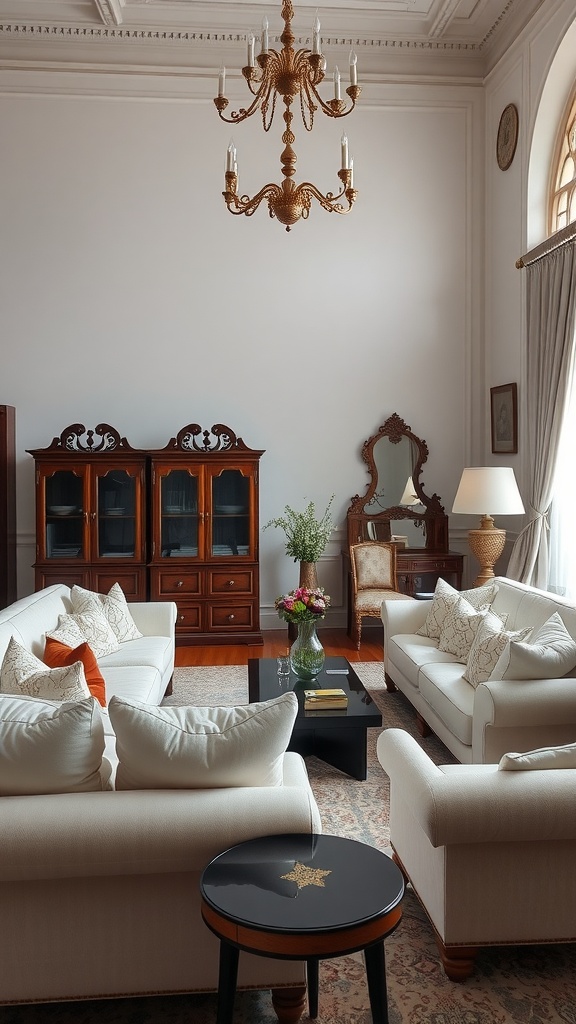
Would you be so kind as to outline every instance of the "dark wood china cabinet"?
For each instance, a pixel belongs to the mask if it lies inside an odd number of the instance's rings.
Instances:
[[[174,600],[178,606],[176,638],[179,643],[262,642],[259,617],[259,522],[258,467],[263,452],[250,449],[227,425],[215,424],[210,431],[189,423],[161,450],[136,450],[109,424],[99,424],[93,431],[73,423],[45,449],[30,450],[36,462],[36,590],[56,582],[77,584],[104,594],[117,580],[130,600]]]
[[[420,475],[429,453],[427,443],[417,436],[398,414],[393,413],[374,435],[364,442],[361,453],[371,478],[365,494],[353,496],[347,514],[347,545],[368,540],[392,541],[396,545],[398,589],[407,594],[433,591],[438,578],[442,577],[460,590],[462,581],[463,555],[449,550],[448,519],[437,493],[429,497],[424,490]]]

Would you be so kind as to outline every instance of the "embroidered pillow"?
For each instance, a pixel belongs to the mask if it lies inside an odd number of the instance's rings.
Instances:
[[[576,768],[576,742],[561,746],[540,748],[522,753],[508,753],[502,756],[498,765],[498,770],[536,770],[549,769]]]
[[[515,632],[506,632],[502,627],[502,619],[488,610],[478,629],[471,646],[463,676],[474,688],[489,678],[503,650],[511,640],[525,640],[531,632],[531,626]]]
[[[102,706],[106,705],[105,681],[98,667],[96,657],[88,644],[84,642],[73,648],[51,637],[47,637],[44,652],[44,662],[51,668],[68,666],[80,661],[83,665],[86,682],[91,694],[96,697]]]
[[[91,696],[86,681],[83,667],[80,661],[64,667],[50,668],[34,655],[19,644],[12,635],[5,653],[0,670],[0,692],[6,694],[21,695],[58,701],[80,700]]]
[[[478,611],[463,597],[459,597],[457,601],[447,612],[442,623],[438,646],[439,650],[454,655],[458,661],[466,662],[467,658],[478,629],[486,613],[486,610]]]
[[[119,583],[115,583],[106,596],[82,588],[76,585],[72,587],[71,594],[73,613],[81,613],[98,614],[99,611],[103,611],[119,643],[139,638],[143,635],[138,629],[129,610],[125,595]]]
[[[425,622],[416,632],[420,635],[439,640],[443,623],[447,613],[457,602],[460,597],[464,598],[474,609],[479,610],[490,605],[498,590],[498,585],[494,583],[486,584],[480,587],[460,592],[456,590],[440,577],[437,582],[432,603]]]
[[[265,787],[282,785],[283,755],[289,744],[298,708],[298,699],[292,691],[270,700],[236,707],[153,706],[112,695],[109,704],[110,719],[116,736],[116,749],[119,760],[116,777],[116,789],[146,789],[211,788],[253,786]]]
[[[492,678],[503,679],[525,679],[560,678],[576,667],[576,642],[569,633],[559,613],[555,612],[546,622],[536,630],[527,642],[512,642],[505,647],[492,673]]]
[[[70,647],[77,647],[83,642],[87,642],[97,658],[113,653],[119,649],[119,644],[114,632],[102,610],[95,613],[59,614],[58,627],[45,635],[60,641]]]

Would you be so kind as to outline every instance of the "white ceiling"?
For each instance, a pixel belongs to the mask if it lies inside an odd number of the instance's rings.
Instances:
[[[257,36],[264,14],[269,18],[271,38],[284,27],[280,16],[281,0],[0,0],[0,67],[41,66],[44,62],[107,67],[216,67],[224,59],[232,65],[239,44],[251,30]],[[553,0],[328,0],[326,7],[321,0],[300,0],[294,4],[295,12],[292,26],[298,45],[306,45],[318,10],[324,51],[353,45],[358,53],[358,63],[365,73],[408,73],[417,72],[479,76],[486,74],[539,8]]]

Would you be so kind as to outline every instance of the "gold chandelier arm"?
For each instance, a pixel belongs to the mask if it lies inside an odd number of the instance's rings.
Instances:
[[[227,172],[226,177],[227,190],[222,193],[230,212],[236,215],[244,214],[249,217],[254,214],[263,200],[267,197],[274,197],[278,194],[280,190],[278,185],[270,183],[266,185],[252,198],[246,195],[238,196],[236,189],[237,179],[235,174],[231,179],[229,176],[230,172]]]
[[[350,97],[351,103],[347,108],[345,101],[334,99],[324,101],[318,92],[313,81],[307,79],[306,88],[307,93],[311,93],[317,101],[320,108],[327,116],[338,118],[346,116],[352,112],[355,108],[357,100],[361,92],[360,86],[349,86],[346,90],[347,95]]]
[[[325,195],[320,192],[316,186],[309,182],[304,182],[297,186],[296,193],[304,192],[316,199],[325,210],[329,212],[335,212],[342,215],[348,214],[351,210],[357,196],[357,190],[353,189],[343,178],[343,185],[341,191],[335,195],[329,192]],[[345,208],[339,201],[345,197],[348,204]],[[341,176],[349,172],[340,171],[338,176]]]

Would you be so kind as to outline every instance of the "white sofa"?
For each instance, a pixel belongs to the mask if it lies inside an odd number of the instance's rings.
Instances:
[[[322,829],[302,757],[292,752],[283,755],[282,785],[186,790],[175,789],[53,793],[46,795],[4,796],[0,798],[0,918],[2,922],[0,1004],[217,990],[219,945],[200,917],[199,876],[210,859],[225,848],[250,838],[282,832],[307,833]],[[175,605],[162,602],[128,605],[142,638],[122,644],[120,650],[99,660],[108,695],[159,705],[173,673]],[[46,631],[56,628],[59,614],[70,611],[69,589],[54,585],[0,612],[0,660],[12,636],[41,659]],[[238,986],[274,989],[278,1019],[295,1021],[306,991],[304,964],[241,954]],[[107,735],[106,755],[114,761],[114,737]]]
[[[463,981],[473,970],[475,956],[481,946],[576,941],[576,923],[573,898],[576,849],[576,817],[574,813],[575,767],[522,770],[498,770],[497,765],[435,765],[415,739],[403,730],[389,729],[379,736],[376,753],[390,780],[390,837],[395,859],[412,884],[433,925],[447,976],[454,981]],[[505,759],[516,767],[529,758]],[[575,744],[569,758],[576,765]],[[558,758],[558,751],[552,751],[551,764]]]
[[[420,732],[425,736],[431,729],[461,763],[497,763],[504,752],[524,751],[550,744],[566,744],[576,739],[576,669],[561,678],[500,679],[491,677],[474,688],[464,677],[466,666],[453,655],[439,650],[437,641],[416,633],[425,623],[431,601],[390,602],[385,600],[382,606],[382,618],[384,626],[384,662],[386,682],[389,690],[400,689],[416,709]],[[570,636],[576,639],[576,607],[561,598],[503,577],[497,577],[494,581],[498,588],[490,606],[494,612],[505,617],[505,630],[516,631],[528,626],[538,630],[554,612],[558,612]]]

